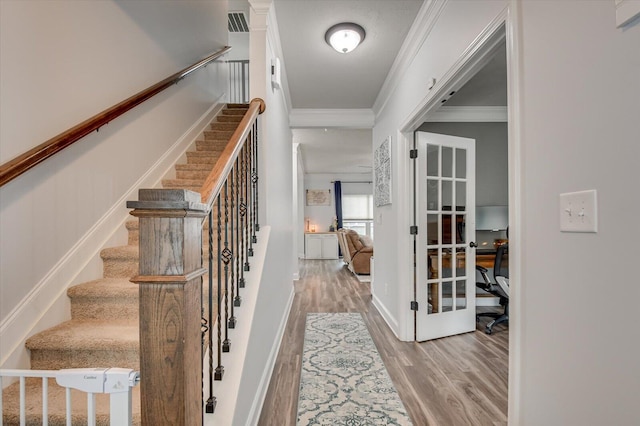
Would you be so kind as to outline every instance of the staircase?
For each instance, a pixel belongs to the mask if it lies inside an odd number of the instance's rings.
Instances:
[[[25,343],[30,352],[32,369],[56,369],[90,367],[119,367],[139,370],[138,286],[130,282],[130,278],[138,274],[138,219],[127,220],[128,242],[125,246],[106,248],[101,251],[104,266],[102,278],[71,287],[66,291],[71,303],[71,319],[30,337]],[[204,132],[204,139],[196,141],[195,151],[187,151],[187,164],[175,164],[176,178],[162,180],[163,189],[180,188],[199,192],[204,182],[247,109],[246,105],[228,104]],[[27,384],[27,424],[42,424],[41,381],[28,379]],[[3,392],[4,425],[19,424],[19,388],[16,382]],[[49,425],[65,424],[65,407],[63,390],[52,384],[49,388]],[[98,424],[108,424],[108,398],[98,397]],[[75,405],[85,413],[74,413],[73,424],[86,424],[86,404],[78,395]],[[134,389],[134,424],[140,424],[139,386]],[[206,263],[208,249],[203,251]],[[203,234],[208,234],[208,227],[204,227]],[[203,235],[203,243],[208,240]],[[140,385],[144,387],[144,377]]]

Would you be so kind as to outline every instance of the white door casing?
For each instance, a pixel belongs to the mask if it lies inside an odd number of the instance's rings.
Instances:
[[[417,131],[417,147],[418,151],[416,179],[416,216],[418,231],[416,238],[416,293],[418,308],[416,312],[416,341],[424,341],[472,331],[476,327],[475,304],[475,248],[470,246],[475,237],[475,140],[471,139]]]

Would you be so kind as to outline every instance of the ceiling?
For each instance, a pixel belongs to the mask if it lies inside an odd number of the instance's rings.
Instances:
[[[306,174],[337,173],[346,173],[371,174],[372,160],[372,131],[368,129],[293,129],[293,143],[299,143],[304,169]]]
[[[424,0],[274,0],[276,14],[290,94],[292,108],[332,109],[337,108],[371,108],[403,42]],[[324,36],[328,28],[339,22],[354,22],[365,28],[366,36],[361,45],[349,54],[341,54],[333,50],[325,41]]]
[[[371,109],[415,18],[424,0],[274,0],[284,63],[292,109]],[[294,142],[300,143],[305,173],[370,173],[372,161],[372,129],[315,129],[293,129]],[[446,102],[446,106],[506,106],[506,56],[504,47],[479,73]],[[335,52],[324,40],[325,31],[337,22],[356,22],[365,28],[366,36],[362,44],[348,55]]]

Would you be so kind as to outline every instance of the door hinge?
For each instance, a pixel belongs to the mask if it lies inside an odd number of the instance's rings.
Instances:
[[[418,156],[418,150],[416,149],[411,149],[410,152],[410,158],[412,159],[416,159]]]
[[[419,309],[418,302],[416,301],[411,301],[410,303],[410,307],[412,311],[418,311]]]
[[[418,226],[414,225],[412,226],[410,226],[410,235],[417,235],[418,233]]]

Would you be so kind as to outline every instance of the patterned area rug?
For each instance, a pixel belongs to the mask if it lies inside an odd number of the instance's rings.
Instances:
[[[411,422],[386,370],[360,313],[308,313],[306,323],[297,422],[299,426],[316,425],[411,425]]]

